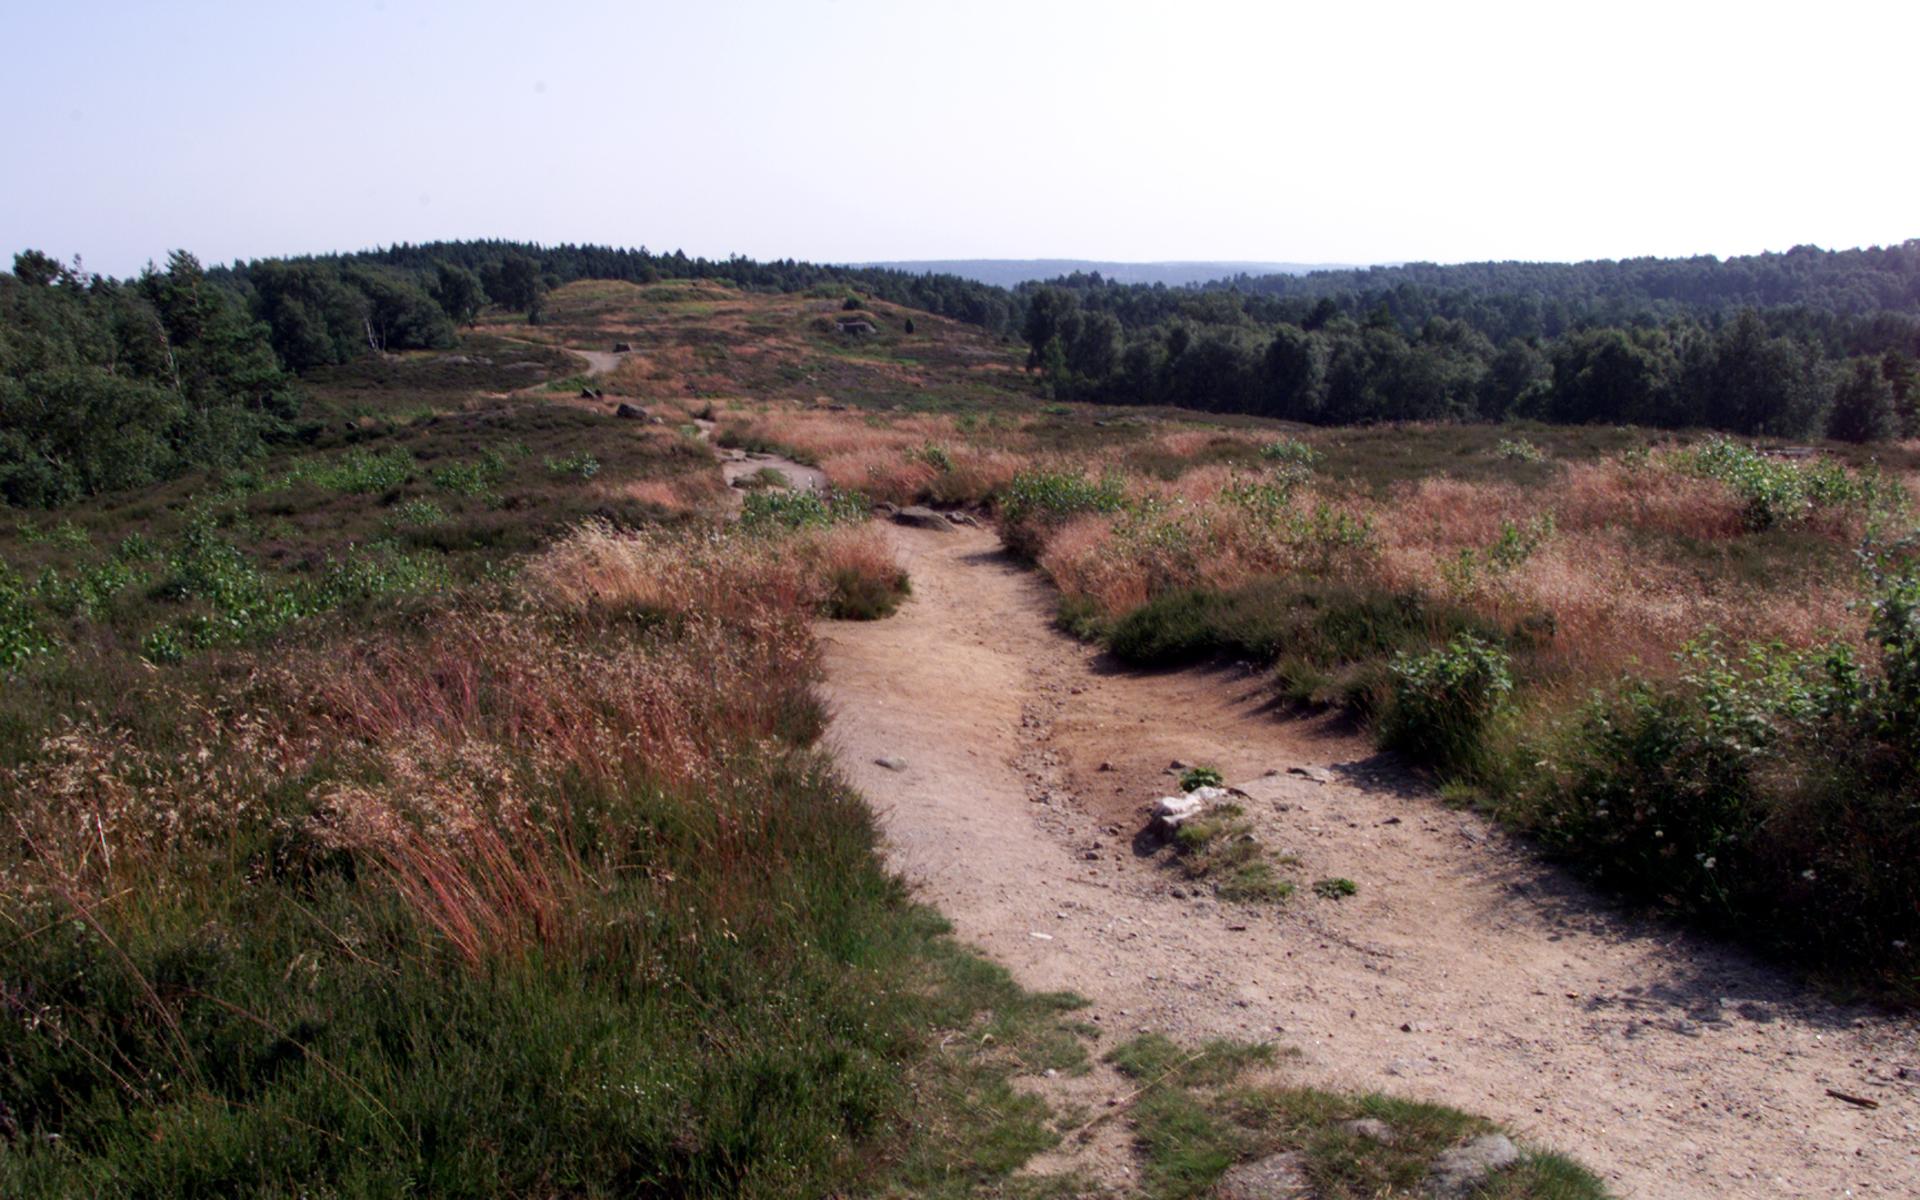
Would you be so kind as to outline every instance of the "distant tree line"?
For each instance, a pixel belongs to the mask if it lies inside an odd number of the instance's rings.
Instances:
[[[150,267],[134,280],[114,281],[66,266],[39,252],[17,254],[12,273],[0,273],[0,499],[11,505],[47,507],[99,492],[151,483],[195,466],[231,465],[252,456],[293,417],[297,403],[293,387],[260,326],[231,292],[214,284],[191,254],[176,252],[163,270]]]
[[[646,284],[663,279],[707,279],[725,282],[749,291],[793,293],[828,285],[848,285],[885,301],[930,312],[1001,333],[1018,329],[1019,300],[1005,289],[946,274],[916,274],[890,269],[824,265],[788,259],[764,262],[737,256],[719,259],[592,245],[544,246],[503,241],[468,241],[396,246],[352,258],[419,273],[435,272],[441,263],[459,266],[480,276],[494,302],[525,312],[532,297],[524,292],[504,299],[494,292],[487,273],[511,262],[521,271],[529,264],[544,290],[582,279],[616,280]]]
[[[464,240],[329,256],[259,260],[208,270],[184,252],[128,281],[105,279],[28,250],[0,278],[0,500],[37,507],[164,478],[195,466],[238,462],[289,431],[297,406],[292,374],[377,353],[446,347],[491,304],[543,320],[548,291],[575,280],[715,279],[751,291],[788,292],[835,286],[1027,339],[1030,365],[1057,397],[1252,413],[1319,423],[1530,417],[1554,421],[1715,427],[1739,433],[1872,439],[1920,433],[1920,243],[1839,253],[1801,247],[1780,255],[1566,264],[1492,263],[1237,278],[1199,287],[1119,285],[1087,273],[1010,291],[951,275],[577,245]]]
[[[1498,343],[1510,337],[1553,338],[1586,326],[1655,324],[1678,317],[1723,318],[1744,309],[1802,311],[1813,330],[1886,314],[1920,315],[1920,239],[1895,246],[1836,252],[1801,246],[1785,253],[1728,258],[1644,259],[1574,263],[1477,263],[1443,266],[1424,263],[1293,275],[1241,276],[1183,287],[1117,284],[1094,273],[1078,273],[1040,284],[1021,285],[1022,294],[1053,286],[1077,293],[1087,310],[1111,312],[1131,329],[1178,316],[1218,319],[1235,313],[1259,323],[1305,324],[1314,313],[1322,321],[1341,313],[1361,321],[1383,312],[1408,333],[1435,317],[1463,320]]]
[[[1061,398],[1249,413],[1322,424],[1399,420],[1499,420],[1510,418],[1716,428],[1744,434],[1865,440],[1920,434],[1915,360],[1920,357],[1920,241],[1897,248],[1839,254],[1804,250],[1720,264],[1721,274],[1697,260],[1677,261],[1667,279],[1647,261],[1633,264],[1501,264],[1241,279],[1195,289],[1113,284],[1094,274],[1020,288],[1029,364]],[[1756,297],[1793,301],[1773,308],[1731,307],[1735,300]],[[1386,290],[1337,290],[1383,277]],[[1482,290],[1502,283],[1538,291],[1503,294]]]

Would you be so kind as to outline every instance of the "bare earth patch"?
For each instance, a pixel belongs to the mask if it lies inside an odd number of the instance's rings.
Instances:
[[[1124,674],[1052,628],[1053,593],[1002,553],[992,532],[887,529],[913,584],[913,599],[890,621],[823,626],[835,748],[851,778],[883,813],[893,861],[958,928],[1031,988],[1080,992],[1107,1048],[1146,1029],[1183,1041],[1223,1036],[1298,1047],[1298,1075],[1317,1084],[1443,1102],[1475,1111],[1592,1165],[1624,1196],[1909,1195],[1920,1170],[1920,1038],[1912,1022],[1820,1000],[1780,973],[1719,944],[1625,916],[1472,815],[1451,810],[1349,733],[1269,712],[1256,679],[1235,671]],[[1241,806],[1298,889],[1284,905],[1226,905],[1173,869],[1141,830],[1149,802],[1174,788],[1171,761],[1214,765],[1248,794]],[[1049,1158],[1117,1183],[1129,1168],[1107,1121],[1085,1148]],[[1305,884],[1330,877],[1354,880],[1355,895],[1321,899]],[[1829,1090],[1877,1101],[1871,1110],[1833,1098]]]

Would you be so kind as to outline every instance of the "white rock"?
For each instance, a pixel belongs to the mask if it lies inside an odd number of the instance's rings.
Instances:
[[[1156,819],[1167,829],[1174,829],[1205,812],[1207,808],[1230,797],[1229,789],[1208,786],[1199,788],[1181,795],[1165,796],[1156,801],[1154,811]]]

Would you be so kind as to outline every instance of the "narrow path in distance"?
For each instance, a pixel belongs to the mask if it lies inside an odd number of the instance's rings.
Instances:
[[[1357,739],[1324,722],[1277,718],[1246,673],[1220,670],[1151,674],[1123,672],[1053,628],[1051,589],[1000,551],[992,531],[933,532],[886,527],[914,587],[900,614],[875,623],[822,623],[832,744],[848,775],[881,812],[892,861],[970,942],[1010,968],[1025,986],[1082,993],[1109,1046],[1146,1028],[1185,1040],[1224,1036],[1296,1046],[1304,1082],[1446,1102],[1487,1116],[1588,1163],[1625,1197],[1913,1195],[1920,1176],[1920,1053],[1913,1024],[1827,1002],[1734,949],[1628,917],[1474,816],[1452,811]],[[1261,842],[1299,861],[1287,870],[1300,889],[1280,907],[1219,904],[1134,843],[1149,802],[1173,789],[1171,760],[1213,764],[1245,791]],[[1306,884],[1335,875],[1357,881],[1357,896],[1320,900]],[[1828,1088],[1879,1102],[1866,1110],[1830,1097]],[[1325,771],[1327,783],[1285,773],[1294,766]]]

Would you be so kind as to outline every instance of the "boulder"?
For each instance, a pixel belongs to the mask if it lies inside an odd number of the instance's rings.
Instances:
[[[1487,1134],[1442,1152],[1432,1163],[1426,1182],[1426,1191],[1431,1196],[1441,1198],[1467,1197],[1483,1186],[1493,1174],[1520,1161],[1520,1152],[1513,1142],[1503,1134]]]
[[[1154,818],[1164,830],[1170,832],[1205,812],[1209,806],[1227,799],[1230,793],[1226,789],[1217,787],[1202,787],[1183,794],[1163,797],[1156,801],[1154,808]]]
[[[629,343],[623,342],[617,342],[613,344],[612,349],[614,353],[626,353],[631,352],[632,347]]]
[[[955,526],[943,515],[923,506],[916,505],[902,508],[892,515],[892,519],[897,523],[914,527],[946,532],[950,532]]]
[[[1297,1152],[1285,1152],[1233,1166],[1221,1175],[1214,1185],[1211,1195],[1217,1200],[1296,1200],[1310,1196],[1312,1191],[1303,1156]]]
[[[632,420],[646,420],[650,415],[645,409],[629,403],[623,402],[616,407],[614,415],[619,419]]]
[[[1376,1118],[1359,1118],[1342,1122],[1340,1128],[1353,1136],[1389,1145],[1395,1141],[1395,1135],[1391,1127],[1385,1122]]]
[[[884,756],[874,759],[875,764],[889,770],[896,771],[904,771],[908,765],[905,760],[896,756]]]
[[[588,399],[598,399],[602,398],[602,394],[600,390],[589,386],[581,388],[580,397]]]

